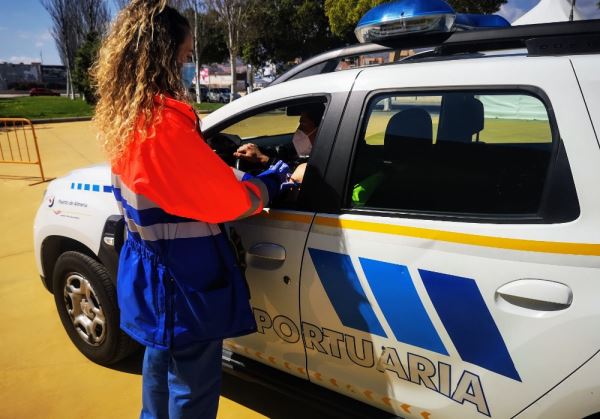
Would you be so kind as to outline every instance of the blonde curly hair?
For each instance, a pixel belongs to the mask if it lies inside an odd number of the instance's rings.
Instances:
[[[160,112],[156,112],[154,101],[155,95],[168,96],[181,100],[187,101],[187,95],[180,76],[181,65],[177,61],[179,48],[191,33],[191,28],[187,19],[167,4],[167,0],[133,0],[119,14],[101,46],[98,59],[91,71],[99,97],[94,118],[101,144],[108,157],[113,161],[121,157],[133,137],[134,130],[139,130],[140,137],[144,139],[153,135],[151,127],[160,119]]]

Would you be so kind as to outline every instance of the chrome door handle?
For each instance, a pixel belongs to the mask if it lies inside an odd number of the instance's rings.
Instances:
[[[266,261],[277,262],[284,262],[286,258],[286,252],[285,248],[277,244],[271,243],[256,243],[247,251],[247,255],[251,257],[258,258]]]
[[[573,297],[571,289],[567,285],[557,282],[539,279],[520,279],[504,285],[496,291],[496,296],[501,299],[513,305],[533,310],[542,311],[556,311],[566,309],[571,305]]]

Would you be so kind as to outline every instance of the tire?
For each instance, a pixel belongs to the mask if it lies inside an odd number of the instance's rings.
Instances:
[[[126,357],[138,349],[139,345],[123,332],[119,326],[120,314],[117,304],[115,288],[105,267],[94,259],[84,254],[73,251],[64,252],[58,259],[53,274],[53,292],[57,310],[63,325],[69,337],[82,354],[91,360],[99,364],[106,365],[112,364]]]

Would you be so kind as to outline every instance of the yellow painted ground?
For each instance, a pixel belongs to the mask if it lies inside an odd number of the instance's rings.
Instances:
[[[33,255],[32,222],[46,184],[31,185],[39,174],[35,166],[20,166],[0,164],[0,419],[25,418],[29,419],[44,418],[76,419],[115,418],[138,418],[141,399],[141,377],[139,373],[139,357],[128,360],[114,369],[102,367],[89,361],[75,349],[63,329],[55,309],[53,297],[43,288],[36,269]],[[79,122],[36,126],[45,172],[50,177],[61,176],[76,168],[102,162],[103,157],[95,141],[95,132],[90,122]],[[260,414],[222,396],[218,418],[224,419],[265,417]]]

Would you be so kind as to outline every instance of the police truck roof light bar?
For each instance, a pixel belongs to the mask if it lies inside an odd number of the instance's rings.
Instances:
[[[400,0],[394,2],[382,4],[368,11],[360,20],[355,30],[355,34],[361,43],[370,42],[397,37],[407,33],[426,32],[449,32],[454,24],[456,13],[444,0]]]
[[[368,11],[360,20],[355,30],[355,34],[361,43],[370,42],[380,42],[418,33],[449,33],[456,30],[465,30],[489,28],[497,28],[510,27],[510,22],[498,15],[457,14],[444,0],[398,0],[398,1],[382,4]]]

